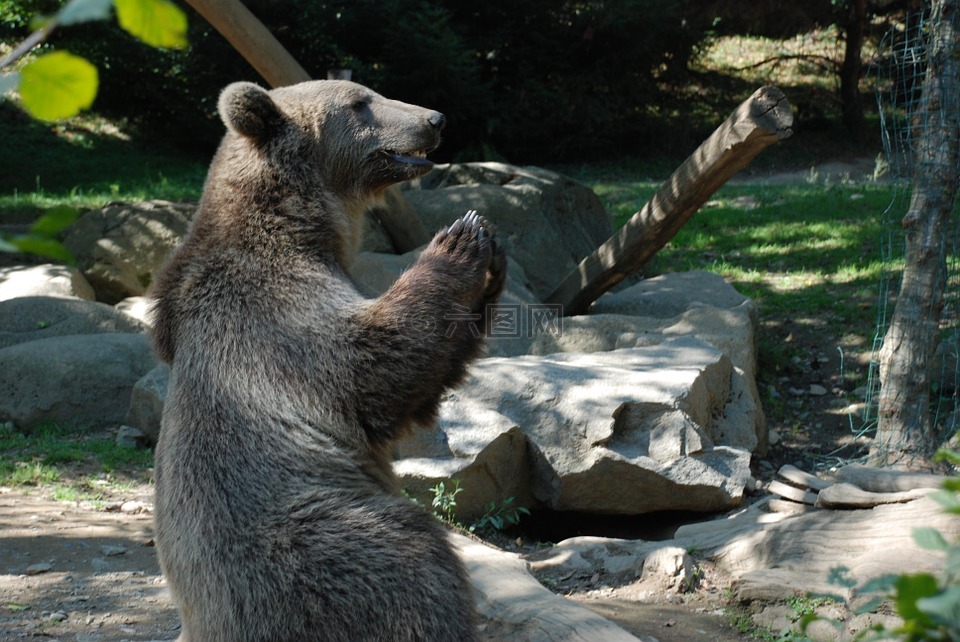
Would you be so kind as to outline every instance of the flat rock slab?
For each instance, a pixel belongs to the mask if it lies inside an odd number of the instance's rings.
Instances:
[[[843,566],[859,585],[880,576],[905,572],[942,572],[944,561],[943,553],[919,548],[911,534],[915,527],[934,527],[949,541],[955,541],[960,535],[960,520],[944,512],[941,506],[926,496],[904,503],[888,504],[869,509],[839,511],[816,509],[792,516],[767,512],[766,500],[762,500],[729,517],[680,527],[672,540],[661,542],[633,541],[592,537],[579,537],[559,542],[553,549],[525,556],[536,571],[562,576],[569,573],[600,572],[610,581],[630,582],[637,578],[648,556],[658,549],[673,546],[698,550],[697,555],[710,559],[735,579],[736,596],[740,601],[779,600],[812,592],[844,595],[848,600],[856,596],[855,592],[828,582],[832,570]]]

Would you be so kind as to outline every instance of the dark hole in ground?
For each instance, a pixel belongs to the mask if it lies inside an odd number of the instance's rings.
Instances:
[[[542,510],[533,510],[530,515],[524,516],[517,530],[527,541],[556,542],[573,537],[588,536],[654,541],[672,540],[676,531],[681,525],[699,522],[708,521],[713,518],[713,514],[690,511],[664,511],[633,516],[607,515],[582,512],[573,512]]]

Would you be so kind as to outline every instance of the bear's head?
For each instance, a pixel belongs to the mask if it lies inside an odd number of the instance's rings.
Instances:
[[[284,179],[305,187],[320,187],[348,199],[362,200],[378,194],[389,185],[421,176],[433,167],[425,155],[438,146],[446,118],[439,112],[388,99],[361,85],[347,81],[321,79],[268,91],[250,82],[237,82],[226,87],[221,94],[218,105],[220,115],[229,130],[227,140],[255,150],[255,157]]]

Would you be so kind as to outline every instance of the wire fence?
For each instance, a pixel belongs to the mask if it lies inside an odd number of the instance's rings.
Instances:
[[[904,265],[905,243],[902,221],[909,209],[914,188],[927,189],[932,172],[915,170],[917,144],[930,127],[936,127],[943,119],[931,118],[920,108],[933,37],[939,32],[928,10],[907,14],[903,24],[894,26],[880,43],[873,68],[887,176],[893,188],[891,200],[883,215],[883,226],[886,232],[881,242],[884,267],[878,293],[878,315],[866,390],[866,407],[861,424],[852,426],[858,438],[875,435],[878,424],[877,402],[880,392],[880,354],[893,315],[895,301],[901,286]],[[953,435],[960,426],[957,394],[960,389],[960,265],[958,246],[960,227],[955,209],[940,241],[941,257],[946,272],[944,304],[937,336],[929,339],[938,343],[935,355],[926,365],[931,383],[931,413],[938,443]],[[940,110],[959,110],[960,87],[947,87],[944,94],[949,98],[940,104]],[[949,171],[960,172],[960,167],[953,166]]]

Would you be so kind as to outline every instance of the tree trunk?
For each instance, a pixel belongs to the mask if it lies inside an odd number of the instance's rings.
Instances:
[[[865,132],[863,108],[859,87],[859,83],[862,71],[861,55],[866,17],[866,7],[865,0],[848,0],[845,30],[845,51],[840,73],[840,92],[843,122],[847,129],[853,136],[861,137]]]
[[[546,302],[563,305],[563,315],[570,316],[585,313],[594,300],[626,277],[636,272],[661,248],[665,245],[716,191],[743,168],[767,146],[791,136],[793,119],[791,108],[782,91],[774,87],[762,87],[734,111],[667,180],[648,203],[628,220],[621,229],[571,271],[549,296]]]
[[[959,138],[960,37],[957,26],[959,0],[935,0],[930,23],[933,27],[921,101],[911,125],[916,143],[914,161],[914,186],[909,210],[902,222],[905,232],[905,267],[895,311],[880,354],[880,376],[879,423],[870,458],[873,465],[893,465],[905,467],[925,467],[937,446],[930,410],[930,362],[938,344],[946,281],[946,258],[949,216],[954,204],[958,185]]]

